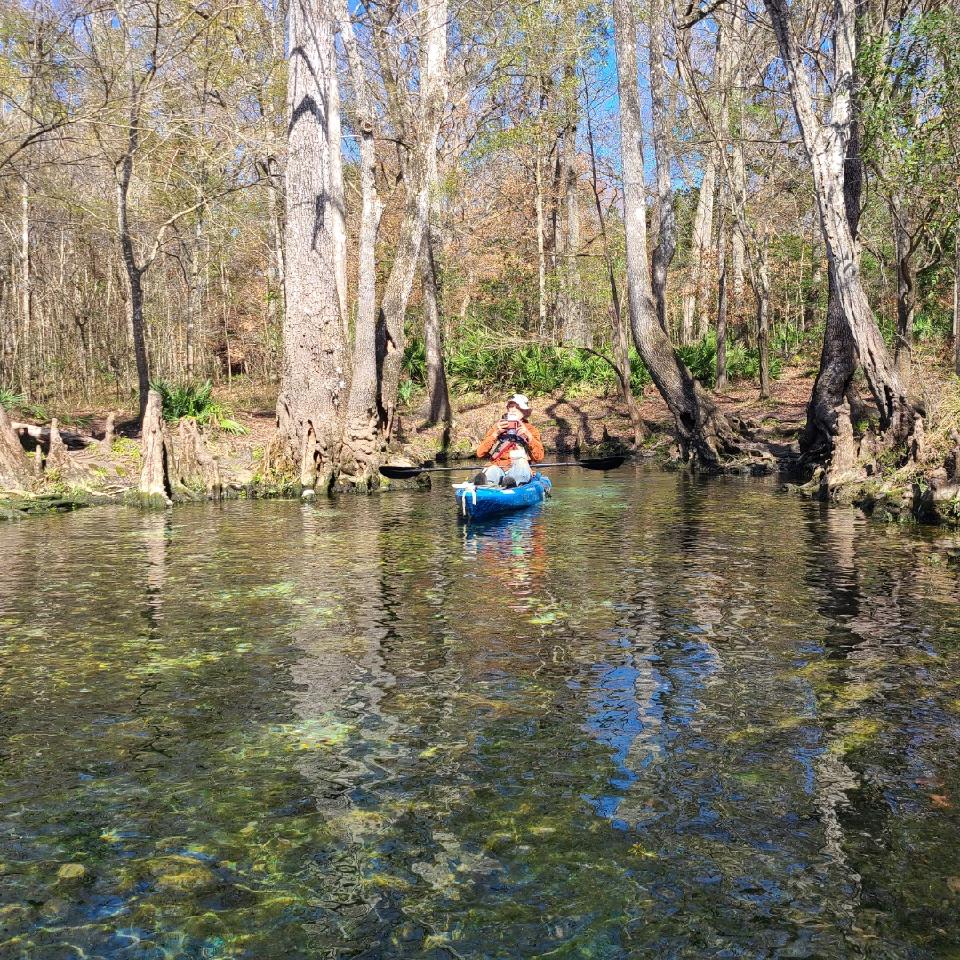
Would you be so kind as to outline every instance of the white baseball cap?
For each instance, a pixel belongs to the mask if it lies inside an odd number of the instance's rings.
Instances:
[[[507,403],[515,403],[522,411],[529,413],[532,409],[529,399],[525,395],[517,393],[513,395],[508,399]]]

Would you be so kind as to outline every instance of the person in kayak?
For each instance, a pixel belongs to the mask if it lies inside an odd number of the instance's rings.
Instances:
[[[532,477],[531,465],[544,459],[544,450],[539,431],[527,420],[532,410],[528,397],[521,394],[515,394],[507,400],[505,416],[490,429],[476,450],[477,458],[491,457],[491,465],[480,471],[473,480],[475,484],[513,487],[527,483]]]

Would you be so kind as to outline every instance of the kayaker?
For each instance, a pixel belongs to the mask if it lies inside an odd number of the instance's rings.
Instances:
[[[524,484],[532,478],[531,463],[542,461],[544,457],[544,449],[539,432],[529,421],[532,408],[527,397],[521,394],[516,394],[507,399],[505,416],[490,429],[476,450],[477,458],[491,457],[491,465],[480,471],[473,480],[478,485],[497,485],[509,488]]]

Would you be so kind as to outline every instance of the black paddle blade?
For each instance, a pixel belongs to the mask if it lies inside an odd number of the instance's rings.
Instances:
[[[587,469],[605,471],[615,469],[624,463],[626,457],[621,455],[611,455],[611,456],[579,460],[576,464]]]
[[[382,465],[379,469],[380,474],[389,479],[401,480],[414,478],[424,472],[424,468],[415,466],[387,465]]]

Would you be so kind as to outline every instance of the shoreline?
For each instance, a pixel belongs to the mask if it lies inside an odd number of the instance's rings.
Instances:
[[[262,465],[275,426],[269,388],[257,394],[226,396],[235,406],[243,435],[203,432],[204,443],[217,465],[216,486],[179,486],[171,502],[145,502],[137,490],[143,453],[127,422],[107,446],[97,435],[107,420],[107,410],[67,414],[69,449],[59,452],[56,464],[42,468],[35,451],[43,445],[33,440],[35,492],[0,495],[0,519],[11,520],[108,504],[153,508],[211,499],[297,499],[308,493],[289,478],[276,476]],[[894,466],[885,471],[851,477],[833,489],[826,487],[822,470],[801,467],[797,440],[805,422],[806,406],[813,380],[809,369],[789,368],[772,385],[770,400],[760,400],[755,385],[745,381],[713,395],[720,410],[771,452],[770,469],[742,467],[722,473],[773,475],[787,491],[811,498],[852,506],[877,519],[960,528],[960,442],[938,463],[935,445],[923,470],[903,474]],[[548,458],[584,455],[602,449],[626,452],[632,448],[633,432],[630,417],[618,394],[587,391],[533,397],[532,421],[541,432]],[[503,399],[476,394],[453,395],[454,417],[450,426],[424,424],[415,402],[400,410],[396,435],[390,445],[388,458],[415,463],[466,464],[487,427],[499,417]],[[630,456],[655,461],[669,469],[690,469],[677,461],[670,413],[651,385],[637,401],[650,435]],[[380,491],[416,486],[422,481],[383,481]],[[29,424],[34,435],[50,430],[42,424]]]

